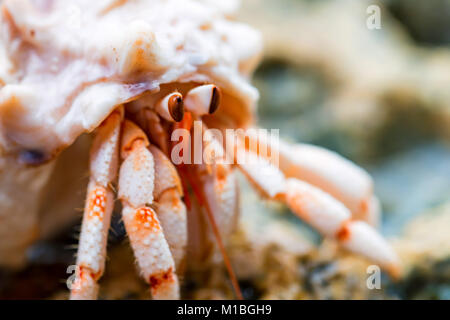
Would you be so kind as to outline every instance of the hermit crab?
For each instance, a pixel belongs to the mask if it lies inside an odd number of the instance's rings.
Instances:
[[[0,265],[20,264],[25,248],[41,236],[39,213],[41,194],[49,182],[51,171],[61,152],[72,145],[84,133],[92,133],[93,138],[89,161],[90,173],[77,257],[78,273],[71,290],[71,299],[94,299],[97,295],[97,283],[105,268],[107,236],[113,207],[120,207],[124,224],[140,271],[155,299],[179,299],[179,279],[186,267],[200,268],[214,257],[218,247],[228,265],[224,244],[235,226],[238,212],[238,192],[233,170],[239,169],[265,198],[285,203],[293,212],[324,235],[334,239],[346,249],[365,256],[395,276],[400,271],[396,254],[374,228],[379,210],[368,173],[330,151],[307,145],[293,145],[268,139],[255,129],[249,135],[244,129],[255,128],[253,116],[258,94],[248,81],[261,54],[261,38],[255,30],[229,18],[235,6],[234,1],[152,0],[80,0],[68,2],[63,0],[4,0],[1,5],[0,78],[0,142],[1,148]],[[232,145],[218,137],[231,129],[241,130],[234,136]],[[199,147],[210,151],[197,162],[196,153]],[[70,160],[74,166],[83,158],[79,155]],[[238,155],[244,155],[245,161],[238,161]],[[200,132],[200,139],[195,138],[195,131]]]

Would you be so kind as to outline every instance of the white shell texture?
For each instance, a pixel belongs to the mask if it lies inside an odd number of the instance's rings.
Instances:
[[[223,1],[203,0],[130,0],[126,1],[108,0],[4,0],[0,17],[0,146],[7,152],[12,153],[24,149],[36,149],[51,154],[71,144],[81,133],[92,131],[119,104],[132,100],[144,92],[158,89],[161,84],[187,82],[212,82],[221,87],[223,91],[239,100],[244,108],[253,109],[258,96],[256,89],[249,84],[248,79],[259,58],[262,46],[260,34],[251,28],[228,18],[237,5],[235,0],[224,6]]]

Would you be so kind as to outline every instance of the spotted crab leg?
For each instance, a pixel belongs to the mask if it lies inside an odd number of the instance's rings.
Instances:
[[[71,299],[77,300],[80,299],[85,300],[96,299],[98,290],[97,282],[104,271],[107,239],[114,199],[114,195],[110,185],[116,178],[118,163],[118,152],[120,136],[120,129],[123,116],[123,109],[120,108],[114,112],[98,127],[96,135],[93,142],[90,158],[90,178],[77,256],[77,264],[79,273],[79,277],[73,285],[71,292]]]
[[[167,156],[169,153],[169,140],[166,130],[164,130],[160,117],[169,123],[173,123],[182,121],[184,117],[183,96],[178,92],[173,92],[158,100],[152,109],[147,108],[143,109],[138,120],[142,123],[145,131],[153,141],[157,141],[159,148],[153,145],[148,148],[153,156],[155,164],[155,181],[154,196],[157,206],[156,211],[161,224],[165,233],[166,238],[173,256],[178,274],[182,274],[184,269],[184,260],[186,252],[187,240],[187,229],[186,206],[182,200],[183,194],[183,189],[176,169]]]
[[[182,200],[183,192],[179,176],[175,168],[168,158],[163,153],[163,152],[154,146],[150,146],[149,149],[154,158],[155,168],[155,180],[154,199],[157,204],[156,209],[158,217],[163,229],[169,246],[173,256],[178,274],[180,274],[184,268],[184,261],[186,252],[187,240],[187,225],[186,208]]]
[[[175,272],[175,264],[156,212],[150,207],[153,203],[153,196],[155,177],[155,167],[153,155],[148,149],[149,143],[143,131],[133,123],[126,120],[123,125],[123,133],[121,149],[121,155],[123,162],[120,169],[119,180],[119,197],[123,206],[123,220],[139,267],[145,280],[149,283],[153,299],[179,299],[179,289],[178,278]]]
[[[246,136],[253,141],[247,145],[253,152],[257,151],[251,147],[259,146],[271,153],[273,152],[279,155],[279,165],[280,169],[286,177],[299,179],[325,191],[344,204],[352,213],[353,218],[369,222],[372,226],[377,226],[381,215],[378,199],[373,195],[373,182],[368,173],[348,160],[331,151],[319,147],[306,144],[290,144],[280,141],[274,145],[267,135],[258,135],[259,130],[254,130],[253,133]],[[248,132],[252,133],[252,129]]]
[[[386,270],[395,278],[399,277],[400,268],[397,256],[391,247],[379,233],[371,226],[365,222],[352,219],[351,213],[347,207],[327,193],[308,183],[295,178],[286,178],[282,172],[263,158],[250,151],[241,151],[246,153],[246,162],[237,164],[240,169],[265,197],[284,202],[296,215],[319,231],[322,235],[335,239],[343,247],[353,252],[363,255]]]

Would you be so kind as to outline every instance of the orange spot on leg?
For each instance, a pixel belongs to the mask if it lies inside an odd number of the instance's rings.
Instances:
[[[156,217],[156,213],[150,208],[148,207],[138,208],[135,215],[135,219],[137,223],[141,225],[145,228],[150,229],[154,231],[159,231],[160,229],[160,225]]]
[[[95,299],[98,293],[98,288],[97,281],[100,277],[102,273],[95,273],[89,268],[85,266],[79,266],[78,273],[75,280],[72,284],[71,291],[71,299],[76,300],[80,300]]]
[[[92,279],[96,281],[101,277],[102,273],[101,271],[96,273],[92,271],[89,267],[82,265],[81,264],[79,271],[79,277],[81,281],[86,281],[86,279]]]
[[[163,284],[175,281],[174,273],[172,268],[169,268],[167,271],[163,272],[150,276],[149,282],[152,290],[156,291]]]
[[[349,223],[349,221],[347,221],[343,223],[343,224],[336,234],[336,238],[340,241],[346,241],[350,239],[351,235],[350,229],[348,225]]]
[[[361,201],[359,206],[360,208],[360,210],[355,217],[357,219],[366,221],[368,220],[369,210],[369,200],[367,199],[365,199]]]
[[[100,219],[104,216],[106,209],[107,197],[107,193],[105,189],[101,187],[97,187],[92,191],[91,192],[89,196],[88,213],[88,218],[99,217]]]
[[[370,202],[366,199],[362,201],[360,205],[361,209],[361,213],[362,212],[366,213],[369,209],[369,203],[367,202]]]

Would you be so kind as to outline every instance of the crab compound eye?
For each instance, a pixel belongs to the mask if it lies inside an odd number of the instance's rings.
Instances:
[[[184,114],[184,109],[183,96],[178,92],[174,92],[164,97],[157,102],[156,106],[156,110],[161,117],[168,121],[173,122],[179,122],[183,120]]]
[[[212,84],[197,87],[188,92],[185,98],[184,104],[186,109],[194,113],[199,116],[208,114],[212,114],[217,111],[221,101],[221,92],[219,88]]]

